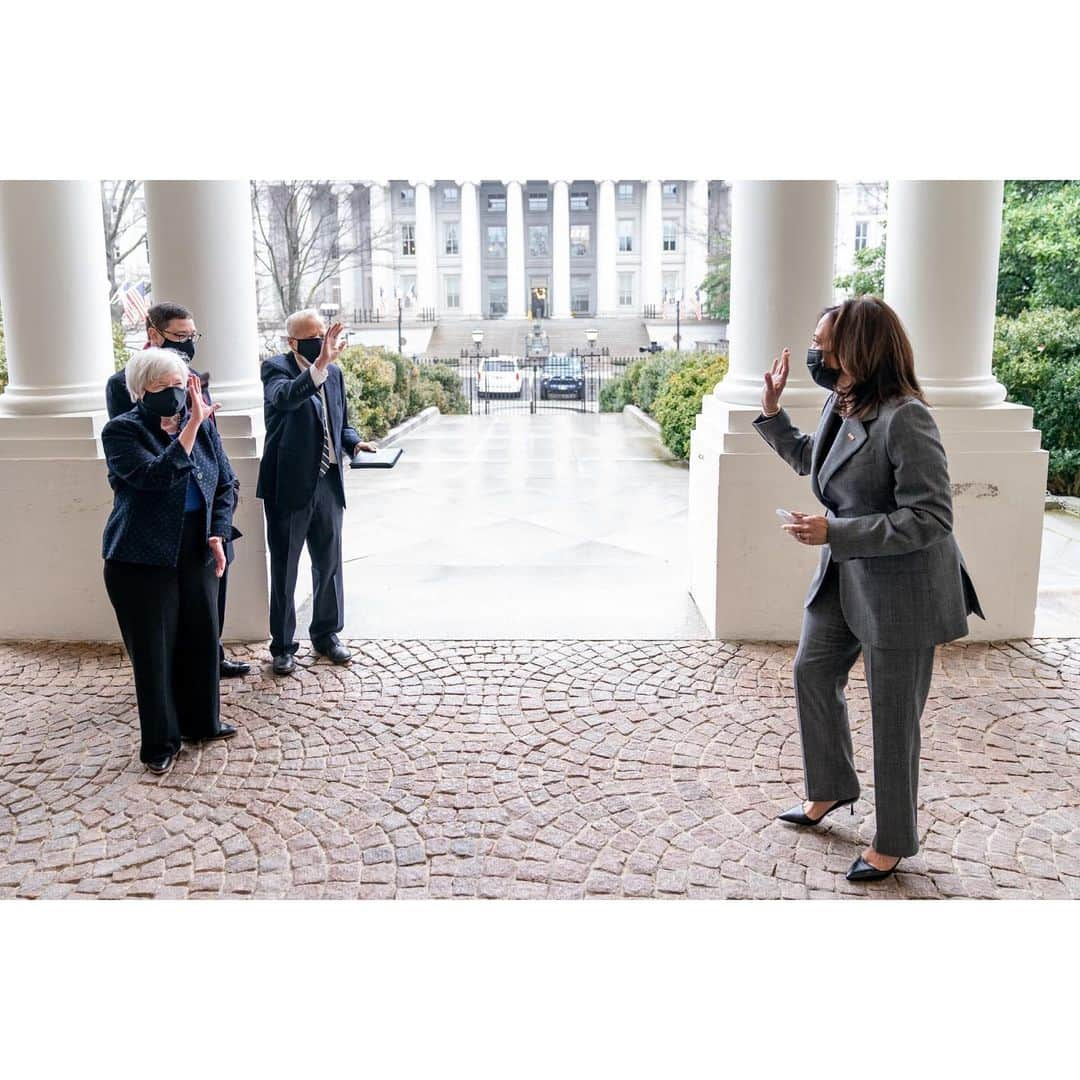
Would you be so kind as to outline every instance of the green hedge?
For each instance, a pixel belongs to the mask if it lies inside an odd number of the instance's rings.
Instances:
[[[600,412],[618,412],[629,404],[636,405],[651,416],[657,394],[671,372],[692,359],[693,354],[665,351],[634,360],[628,366],[624,375],[605,384],[600,393]]]
[[[612,380],[601,389],[600,408],[603,412],[621,411],[627,404],[635,405],[660,422],[662,442],[677,456],[685,460],[688,456],[690,435],[700,411],[702,400],[727,373],[728,357],[710,353],[685,353],[666,351],[636,360],[630,364],[622,377]]]
[[[1023,312],[1014,318],[1004,317],[997,318],[993,357],[994,374],[1008,390],[1008,400],[1030,406],[1034,409],[1034,425],[1042,432],[1042,445],[1050,454],[1048,489],[1053,494],[1080,496],[1080,310],[1049,308]]]
[[[714,354],[702,354],[681,365],[668,376],[654,403],[653,414],[660,425],[663,443],[678,457],[686,461],[689,455],[691,433],[701,409],[703,400],[727,374],[728,357]]]
[[[391,428],[431,406],[437,406],[442,413],[468,413],[468,404],[463,394],[460,375],[447,365],[419,365],[381,347],[354,346],[345,350],[339,359],[345,382],[350,421],[364,439],[383,437]]]

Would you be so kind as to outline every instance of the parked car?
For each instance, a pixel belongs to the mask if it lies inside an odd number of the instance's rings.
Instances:
[[[540,398],[545,401],[550,397],[570,397],[583,401],[585,397],[585,381],[581,358],[563,353],[554,353],[545,358],[540,373]]]
[[[522,394],[523,379],[520,361],[516,357],[504,355],[494,356],[480,360],[478,390],[478,396],[482,398],[498,395],[512,395],[520,398]]]

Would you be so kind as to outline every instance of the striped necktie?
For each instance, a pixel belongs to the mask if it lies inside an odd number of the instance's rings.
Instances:
[[[330,467],[330,455],[329,430],[327,419],[324,414],[323,427],[324,435],[319,475],[320,480],[326,474]],[[326,398],[323,398],[324,404]],[[323,411],[325,413],[325,405]]]

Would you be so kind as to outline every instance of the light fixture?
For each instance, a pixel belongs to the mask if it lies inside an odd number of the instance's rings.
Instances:
[[[475,345],[479,346],[482,342],[484,338],[484,331],[481,329],[477,329],[472,332],[472,339]]]
[[[598,330],[595,328],[590,328],[585,331],[586,338],[590,346],[594,345],[596,343],[598,336]]]

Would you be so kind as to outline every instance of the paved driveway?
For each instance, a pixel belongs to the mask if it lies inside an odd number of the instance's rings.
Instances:
[[[705,627],[688,592],[687,492],[688,466],[674,459],[642,425],[624,415],[567,413],[437,417],[400,441],[405,453],[394,469],[350,472],[345,530],[346,635],[354,637],[445,639],[478,638],[608,638],[691,639],[705,636]],[[307,604],[298,615],[302,633],[311,619]],[[300,578],[310,593],[310,573],[302,566]]]

